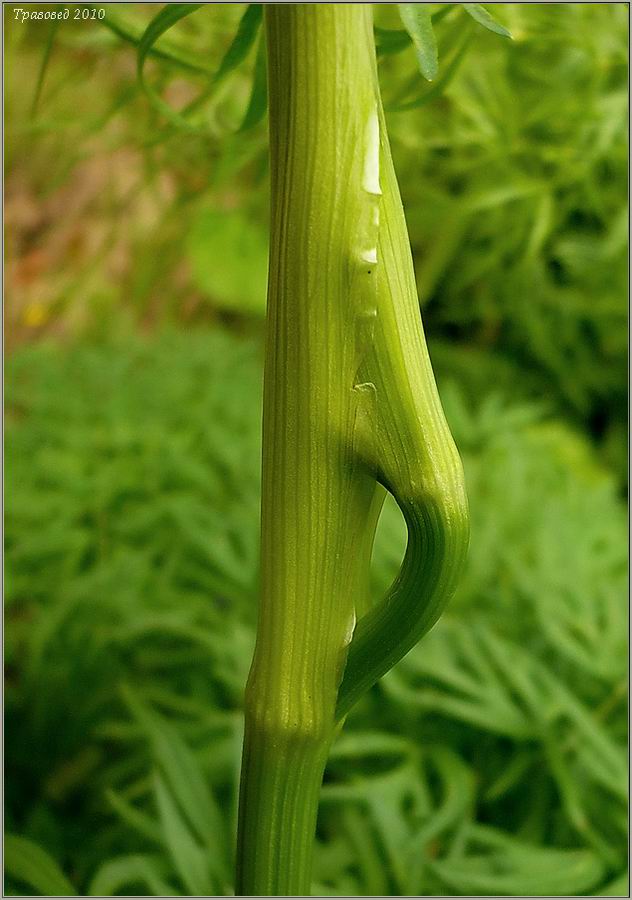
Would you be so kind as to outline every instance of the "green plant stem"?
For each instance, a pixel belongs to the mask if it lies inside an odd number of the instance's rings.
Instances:
[[[364,200],[359,191],[349,199],[345,173],[356,176],[362,159],[357,155],[357,138],[364,132],[369,100],[364,82],[372,83],[366,13],[350,7],[266,6],[272,188],[271,240],[264,405],[262,514],[262,591],[256,652],[248,685],[239,837],[237,893],[275,895],[308,893],[319,788],[333,730],[337,689],[344,664],[344,650],[352,622],[357,572],[348,552],[359,543],[375,486],[368,476],[359,478],[346,437],[353,425],[355,378],[358,364],[355,338],[356,309],[340,300],[347,292],[350,251]]]
[[[236,890],[239,895],[301,895],[309,892],[319,790],[330,743],[350,706],[432,626],[453,590],[467,547],[467,513],[460,461],[441,410],[423,336],[406,227],[389,150],[377,83],[370,5],[286,4],[265,6],[268,65],[272,210],[263,430],[261,597],[256,649],[246,691],[246,726],[240,800]],[[409,542],[401,573],[385,600],[369,610],[367,570],[385,487],[395,495],[408,524]]]

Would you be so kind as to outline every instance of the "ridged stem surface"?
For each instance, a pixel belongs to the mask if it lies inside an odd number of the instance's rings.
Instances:
[[[261,590],[257,644],[246,691],[246,718],[237,857],[237,895],[308,895],[319,791],[329,747],[336,729],[354,701],[402,656],[436,620],[454,587],[467,547],[467,513],[460,461],[443,417],[423,337],[409,245],[378,92],[370,5],[280,4],[265,6],[270,119],[271,233],[266,359],[264,385]],[[386,488],[395,495],[408,525],[409,541],[402,569],[387,598],[370,610],[368,600],[368,570],[375,529]]]

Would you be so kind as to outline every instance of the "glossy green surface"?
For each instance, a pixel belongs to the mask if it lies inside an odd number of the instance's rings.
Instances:
[[[319,790],[328,749],[337,724],[358,697],[412,647],[437,618],[453,591],[468,548],[468,517],[461,464],[442,412],[424,340],[408,238],[377,87],[371,6],[271,6],[265,12],[268,39],[272,202],[267,344],[264,390],[261,601],[256,649],[246,695],[246,730],[241,794],[237,892],[241,894],[307,894]],[[366,612],[368,564],[385,487],[395,496],[408,524],[408,546],[401,572],[384,601]]]

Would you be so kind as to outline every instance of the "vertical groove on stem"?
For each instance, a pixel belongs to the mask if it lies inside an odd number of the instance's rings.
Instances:
[[[353,391],[358,365],[354,284],[366,271],[357,261],[358,223],[366,213],[367,196],[362,187],[363,145],[369,111],[376,106],[371,6],[286,4],[265,6],[270,119],[271,231],[263,437],[261,600],[256,650],[246,692],[246,720],[238,839],[237,894],[309,894],[311,861],[320,786],[335,723],[335,703],[360,584],[356,548],[362,543],[376,484],[353,463],[352,440],[357,401]]]
[[[453,591],[465,558],[469,531],[462,467],[441,408],[423,334],[406,225],[389,147],[377,83],[370,4],[266,5],[272,204],[263,437],[261,600],[256,649],[246,691],[246,727],[240,798],[237,873],[237,894],[295,895],[308,893],[319,791],[328,750],[336,728],[357,699],[413,646],[437,619]],[[386,597],[372,608],[367,601],[367,570],[384,487],[394,494],[408,526],[408,544],[402,568]]]

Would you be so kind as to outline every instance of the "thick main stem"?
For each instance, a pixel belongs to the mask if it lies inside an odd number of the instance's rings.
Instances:
[[[265,6],[268,52],[272,207],[267,339],[264,389],[261,592],[257,645],[246,693],[246,729],[242,774],[236,891],[239,895],[288,895],[309,893],[318,796],[327,753],[334,732],[336,697],[354,621],[354,609],[364,590],[368,523],[376,521],[371,509],[377,485],[357,464],[352,440],[365,400],[354,388],[369,325],[375,248],[364,245],[375,217],[366,164],[378,166],[378,148],[367,129],[372,116],[377,128],[371,6],[305,4]]]
[[[462,467],[441,408],[423,334],[408,236],[378,92],[370,6],[340,4],[266,5],[269,77],[272,202],[267,344],[264,389],[261,598],[257,643],[246,693],[246,728],[240,802],[237,886],[238,894],[308,894],[320,782],[334,730],[358,698],[421,638],[437,619],[454,590],[466,553],[469,530]],[[400,572],[383,601],[372,607],[365,602],[370,553],[384,488],[394,494],[408,526],[408,545]]]

